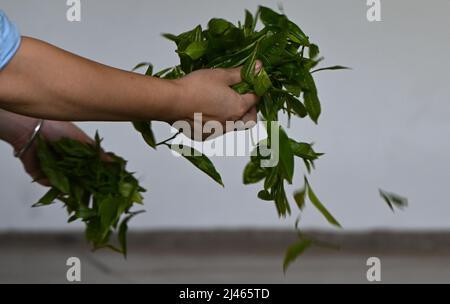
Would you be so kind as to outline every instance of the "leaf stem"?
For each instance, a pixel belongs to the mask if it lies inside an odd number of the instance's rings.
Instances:
[[[183,132],[179,131],[171,137],[155,145],[158,146],[164,145],[166,144],[170,141],[174,139]]]
[[[284,110],[293,115],[297,115],[295,116],[299,115],[297,114],[291,110],[290,110],[285,107],[280,108],[283,110]]]

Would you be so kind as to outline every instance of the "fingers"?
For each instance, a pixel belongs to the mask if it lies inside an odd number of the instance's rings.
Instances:
[[[39,168],[32,166],[30,167],[32,168],[27,168],[27,166],[25,166],[25,168],[28,174],[32,177],[33,181],[41,185],[46,187],[50,187],[52,186],[48,178],[46,178],[44,173]]]
[[[256,125],[257,119],[257,111],[256,106],[254,106],[240,119],[244,122],[245,126],[245,129],[249,129],[254,127]]]
[[[104,162],[113,162],[114,160],[113,155],[110,155],[112,154],[105,152],[102,148],[100,159]]]
[[[259,60],[257,60],[255,66],[255,74],[259,73],[262,67],[262,62]]]
[[[256,105],[260,98],[254,94],[245,94],[241,95],[241,111],[239,117],[241,117],[248,112],[252,108]],[[228,69],[224,70],[227,75],[227,84],[232,85],[238,83],[242,81],[241,74],[241,66],[240,68]],[[257,59],[255,66],[255,73],[257,73],[261,70],[262,66],[262,62]]]
[[[238,68],[227,69],[223,69],[224,80],[227,85],[230,86],[241,82],[242,80],[241,75],[241,71],[242,67],[238,67]]]
[[[49,180],[44,178],[45,179],[40,179],[36,180],[37,183],[45,187],[50,187],[52,186]]]
[[[224,73],[224,76],[226,84],[230,86],[236,84],[240,83],[242,80],[241,73],[242,67],[237,67],[239,68],[223,69]],[[261,70],[262,66],[262,62],[258,60],[257,59],[255,66],[255,74],[259,72]]]
[[[256,106],[260,99],[257,95],[249,93],[247,94],[241,95],[241,100],[243,109],[241,115],[242,113],[244,114],[248,112],[249,112],[250,109]]]
[[[240,131],[247,130],[252,128],[256,125],[257,121],[257,110],[256,106],[254,106],[248,110],[243,116],[238,119],[234,121],[230,121],[225,124],[225,131],[226,133],[236,131]]]

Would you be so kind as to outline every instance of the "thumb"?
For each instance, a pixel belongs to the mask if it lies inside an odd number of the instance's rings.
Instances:
[[[239,83],[242,81],[241,74],[242,67],[237,67],[239,68],[235,68],[223,69],[224,73],[223,74],[225,83],[229,86]]]
[[[224,69],[225,73],[226,82],[229,86],[240,83],[242,80],[241,74],[242,66],[237,68]],[[257,60],[255,66],[255,74],[259,72],[261,70],[262,66],[262,62],[259,60]]]

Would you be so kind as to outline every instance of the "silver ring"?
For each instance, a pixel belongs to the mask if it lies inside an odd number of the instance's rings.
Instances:
[[[40,132],[44,124],[44,120],[42,119],[40,119],[37,124],[33,131],[33,132],[28,141],[19,151],[15,151],[14,154],[15,157],[20,158],[24,155],[24,154],[31,146]]]

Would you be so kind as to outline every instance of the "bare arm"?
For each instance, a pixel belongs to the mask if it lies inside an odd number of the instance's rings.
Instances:
[[[254,113],[254,106],[258,99],[253,94],[239,95],[228,86],[241,81],[239,69],[223,70],[206,70],[195,72],[181,80],[162,80],[112,68],[75,55],[33,38],[23,37],[20,49],[12,60],[0,74],[0,108],[24,115],[56,120],[87,121],[114,121],[153,120],[170,121],[191,119],[194,112],[202,112],[206,120],[215,119],[219,121],[234,120],[245,117],[248,112]]]
[[[10,144],[16,152],[22,149],[29,140],[30,136],[38,121],[37,119],[16,114],[0,109],[0,139]],[[86,135],[83,131],[70,122],[50,121],[46,121],[41,130],[40,134],[45,140],[54,141],[64,137],[73,139],[88,143],[92,143],[94,141]],[[38,179],[39,183],[49,186],[48,181],[44,179],[39,179],[45,176],[41,173],[39,162],[37,158],[37,148],[35,143],[20,157],[25,169],[33,179]]]
[[[114,69],[80,57],[38,40],[24,37],[20,49],[7,67],[0,74],[0,103],[3,108],[10,111],[30,116],[61,120],[122,120],[145,119],[164,119],[169,109],[163,105],[178,99],[176,85],[172,82],[142,76],[137,74]]]

